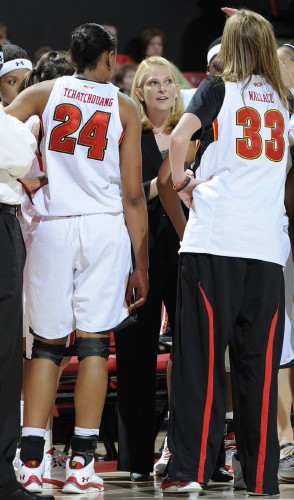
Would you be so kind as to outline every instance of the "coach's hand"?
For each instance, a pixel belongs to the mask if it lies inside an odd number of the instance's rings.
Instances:
[[[149,285],[148,275],[148,271],[135,268],[131,274],[128,281],[126,292],[126,301],[129,308],[129,312],[133,311],[132,310],[141,306],[145,303],[147,296]],[[135,301],[131,302],[131,299]]]

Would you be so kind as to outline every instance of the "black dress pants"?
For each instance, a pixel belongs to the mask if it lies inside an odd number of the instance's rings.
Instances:
[[[5,496],[17,483],[12,462],[15,456],[20,427],[20,400],[22,377],[22,333],[23,329],[22,296],[23,270],[25,259],[25,248],[19,223],[16,217],[11,214],[0,212],[0,409],[0,495]]]
[[[279,490],[277,476],[279,457],[279,448],[277,434],[277,377],[282,347],[284,328],[284,283],[282,266],[259,260],[186,253],[181,255],[180,262],[176,327],[173,345],[173,360],[169,428],[169,447],[172,455],[168,467],[168,477],[173,480],[208,482],[214,469],[222,440],[225,415],[225,365],[224,358],[226,346],[230,346],[235,431],[237,447],[248,492],[277,494]]]
[[[138,319],[136,324],[122,330],[115,335],[118,385],[118,430],[119,434],[118,449],[118,470],[124,470],[132,472],[145,473],[153,470],[154,460],[155,425],[155,399],[156,367],[161,317],[162,301],[164,301],[172,332],[174,328],[176,301],[177,273],[177,266],[170,264],[168,260],[160,266],[149,268],[149,291],[145,305],[137,309]]]

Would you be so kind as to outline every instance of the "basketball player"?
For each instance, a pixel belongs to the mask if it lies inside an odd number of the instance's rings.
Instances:
[[[1,341],[0,362],[0,402],[1,406],[0,419],[0,498],[6,500],[37,499],[37,496],[27,491],[17,482],[12,462],[15,454],[19,429],[19,405],[21,386],[22,370],[22,275],[25,256],[25,250],[20,227],[17,217],[17,206],[24,201],[26,195],[24,189],[17,180],[18,176],[23,176],[28,172],[33,159],[36,146],[35,138],[23,125],[0,110],[0,147],[1,151],[0,170],[0,235],[1,239],[0,252],[0,337]],[[0,45],[0,71],[3,63],[3,53]],[[47,495],[46,500],[53,500],[53,496]]]
[[[284,291],[283,270],[289,247],[288,235],[284,230],[284,191],[287,158],[289,119],[289,92],[282,82],[272,27],[262,16],[247,10],[240,10],[226,21],[219,58],[223,66],[222,78],[210,76],[202,82],[171,137],[170,155],[174,188],[191,211],[181,246],[177,325],[174,346],[169,433],[169,446],[172,454],[168,466],[168,474],[161,486],[163,493],[201,491],[201,485],[207,483],[213,471],[222,437],[225,412],[225,375],[224,356],[226,345],[230,343],[236,441],[247,494],[279,494],[277,475],[279,459],[276,419],[277,399],[277,375],[281,354],[284,325]],[[205,131],[213,123],[214,139],[204,152],[196,175],[209,180],[195,188],[195,180],[184,174],[183,163],[190,138],[197,130]]]
[[[35,336],[30,365],[25,383],[25,411],[21,445],[21,466],[18,471],[19,480],[31,491],[41,492],[44,469],[44,436],[47,419],[54,400],[58,370],[68,335],[75,329],[77,338],[76,345],[80,363],[75,392],[76,427],[72,442],[72,456],[66,465],[66,480],[63,491],[67,493],[98,492],[103,490],[103,481],[94,473],[94,457],[108,380],[107,362],[110,331],[118,330],[133,320],[130,313],[145,302],[147,291],[147,215],[141,175],[140,120],[136,107],[129,97],[118,93],[119,89],[109,82],[116,62],[116,42],[110,32],[98,24],[89,23],[74,29],[71,38],[71,57],[77,69],[77,74],[39,83],[23,91],[6,110],[24,121],[30,116],[35,114],[42,118],[44,137],[42,150],[43,166],[49,182],[33,199],[38,215],[32,220],[35,225],[33,238],[28,244],[28,254],[25,275],[25,289],[32,332]],[[134,256],[134,268],[131,273],[131,242]]]

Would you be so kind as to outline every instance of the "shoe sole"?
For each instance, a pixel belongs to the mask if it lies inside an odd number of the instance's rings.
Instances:
[[[43,489],[42,484],[41,484],[33,479],[32,480],[28,480],[26,483],[20,482],[21,485],[27,490],[32,493],[42,493]]]
[[[87,487],[86,484],[84,488],[83,486],[80,487],[72,483],[66,483],[62,490],[63,493],[79,494],[84,493],[98,493],[104,491],[104,486],[100,485],[96,487],[91,486]]]
[[[250,496],[264,496],[279,497],[280,495],[279,493],[273,494],[261,493],[251,492],[247,492],[247,495]]]
[[[177,494],[184,493],[190,493],[202,491],[202,487],[200,485],[200,487],[195,485],[195,486],[190,485],[185,487],[179,487],[175,485],[174,485],[163,489],[162,488],[162,493],[179,493]]]
[[[52,480],[46,479],[43,478],[43,488],[46,489],[61,489],[64,487],[65,483],[65,481]]]

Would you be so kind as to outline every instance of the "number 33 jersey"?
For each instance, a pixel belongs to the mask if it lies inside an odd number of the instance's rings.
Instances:
[[[121,182],[120,169],[119,146],[123,131],[119,115],[118,94],[119,89],[110,83],[100,83],[73,76],[65,76],[57,79],[52,90],[42,116],[42,127],[44,136],[41,143],[41,149],[44,171],[48,179],[48,185],[37,192],[34,198],[35,209],[41,216],[64,216],[103,213],[112,214],[122,213]]]
[[[254,75],[247,86],[245,81],[239,83],[225,82],[220,78],[212,77],[205,79],[200,85],[185,112],[196,114],[200,120],[202,127],[196,161],[198,155],[196,177],[209,179],[207,183],[200,184],[193,190],[193,201],[180,251],[249,258],[257,259],[284,265],[289,252],[289,239],[286,231],[287,221],[284,204],[284,191],[288,150],[289,112],[282,104],[276,92],[258,76]]]

